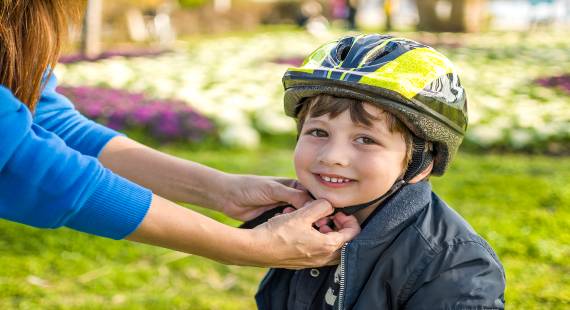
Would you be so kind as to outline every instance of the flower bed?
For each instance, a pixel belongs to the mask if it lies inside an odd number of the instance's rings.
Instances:
[[[213,132],[214,127],[211,121],[180,100],[165,100],[151,99],[141,93],[133,93],[122,90],[84,86],[80,87],[59,86],[57,91],[66,96],[75,104],[77,109],[88,117],[117,130],[137,130],[141,129],[149,133],[154,137],[164,141],[183,140],[193,142],[200,141]]]
[[[570,96],[556,89],[544,87],[535,82],[541,77],[561,75],[570,71],[570,42],[563,39],[567,35],[562,33],[534,33],[525,38],[516,33],[502,33],[500,34],[471,35],[465,36],[469,43],[465,48],[443,50],[455,63],[461,71],[462,81],[467,90],[470,103],[469,120],[470,124],[466,139],[467,144],[483,149],[517,150],[563,154],[570,154]]]
[[[282,32],[258,33],[254,35],[205,39],[191,42],[191,47],[152,58],[110,58],[95,62],[60,65],[55,69],[62,82],[69,85],[86,85],[126,89],[151,95],[158,98],[174,98],[188,102],[200,112],[215,120],[220,130],[220,135],[225,143],[254,146],[259,142],[259,133],[273,133],[295,132],[294,122],[284,115],[282,105],[283,93],[281,79],[283,72],[321,44],[343,34],[335,33],[326,38],[315,38],[303,32]],[[497,149],[560,153],[570,153],[570,98],[564,92],[537,84],[536,80],[546,76],[563,76],[570,71],[570,41],[566,40],[568,33],[532,33],[525,37],[512,33],[487,33],[482,35],[459,35],[453,38],[463,44],[438,48],[451,58],[457,66],[468,94],[470,109],[470,121],[466,142],[468,146],[480,149]],[[402,35],[414,37],[414,33]]]

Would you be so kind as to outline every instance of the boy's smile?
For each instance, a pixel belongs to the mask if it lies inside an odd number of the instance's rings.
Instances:
[[[350,185],[348,183],[354,182],[355,180],[338,175],[332,174],[319,173],[315,173],[315,175],[321,183],[323,183],[325,186],[329,186],[335,188],[339,188]]]
[[[371,127],[353,121],[348,110],[331,119],[328,114],[318,117],[312,117],[308,115],[302,127],[295,151],[295,168],[299,180],[315,197],[327,199],[335,208],[341,208],[371,201],[387,192],[404,170],[404,161],[406,154],[406,146],[403,136],[399,133],[389,131],[384,111],[370,104],[364,103],[364,109],[378,119],[372,121]]]

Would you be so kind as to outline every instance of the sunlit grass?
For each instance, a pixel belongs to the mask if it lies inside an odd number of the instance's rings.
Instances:
[[[256,287],[265,270],[260,268],[226,266],[204,259],[153,247],[121,241],[113,241],[90,236],[66,229],[52,231],[35,229],[12,223],[0,221],[0,309],[114,309],[253,309]],[[444,178],[431,178],[436,192],[465,217],[479,233],[487,239],[495,249],[505,266],[508,280],[507,301],[510,309],[564,309],[570,305],[570,234],[570,188],[566,185],[570,177],[570,158],[512,155],[483,155],[461,154]],[[207,148],[190,150],[180,146],[164,146],[164,151],[227,171],[294,177],[290,142],[276,142],[264,146],[256,151]],[[238,223],[214,212],[206,212],[219,220],[234,225]]]

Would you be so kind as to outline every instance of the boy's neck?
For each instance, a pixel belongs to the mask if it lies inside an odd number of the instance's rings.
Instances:
[[[401,183],[400,186],[394,187],[396,185],[393,185],[391,189],[387,192],[382,195],[383,197],[380,201],[377,202],[356,212],[353,214],[356,218],[360,226],[361,225],[366,221],[366,220],[386,199],[395,194],[398,192],[401,187]],[[388,194],[389,191],[393,191],[392,193]],[[389,195],[386,197],[384,197],[385,195]]]
[[[358,221],[359,225],[362,225],[367,218],[378,208],[382,201],[380,201],[370,206],[360,210],[354,213],[354,215]]]

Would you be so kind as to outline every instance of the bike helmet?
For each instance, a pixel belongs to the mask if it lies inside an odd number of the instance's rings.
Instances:
[[[349,36],[324,44],[308,56],[300,67],[289,68],[283,76],[285,113],[295,119],[305,98],[323,94],[352,98],[372,103],[393,114],[405,124],[414,135],[414,151],[411,162],[404,178],[406,182],[421,171],[433,160],[434,164],[432,171],[432,175],[442,175],[453,158],[464,136],[468,124],[466,95],[453,64],[443,55],[430,47],[408,39],[376,34]],[[428,150],[426,141],[432,144],[434,150]]]

